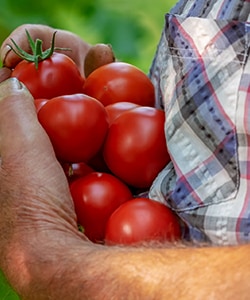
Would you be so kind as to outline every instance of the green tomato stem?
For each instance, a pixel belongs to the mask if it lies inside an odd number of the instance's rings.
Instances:
[[[14,46],[10,45],[9,45],[12,51],[21,58],[29,62],[33,62],[35,65],[36,69],[38,69],[38,63],[51,57],[55,50],[71,50],[68,48],[61,48],[55,47],[55,42],[56,30],[53,34],[51,42],[51,47],[43,51],[42,46],[43,41],[41,39],[37,39],[34,41],[27,30],[25,30],[30,48],[31,48],[31,54],[30,54],[17,45],[17,44],[12,38],[11,40]]]

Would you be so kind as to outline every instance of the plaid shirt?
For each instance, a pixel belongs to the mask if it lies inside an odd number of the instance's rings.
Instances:
[[[190,239],[194,242],[210,242],[217,245],[237,244],[250,241],[250,62],[249,58],[250,44],[250,0],[196,0],[184,1],[180,0],[167,16],[165,25],[150,72],[150,76],[156,88],[157,106],[164,108],[166,115],[165,130],[168,148],[171,156],[171,162],[158,176],[151,187],[149,196],[170,206],[188,224]]]

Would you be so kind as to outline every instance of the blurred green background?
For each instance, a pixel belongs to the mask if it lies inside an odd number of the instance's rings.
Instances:
[[[56,0],[52,1],[48,0],[39,1],[29,0],[0,0],[0,43],[18,26],[25,23],[36,23],[47,24],[53,27],[67,29],[79,35],[87,41],[91,43],[103,42],[112,44],[118,59],[135,64],[147,73],[152,60],[164,21],[164,15],[174,4],[176,0],[105,0]]]
[[[168,12],[177,1],[173,0],[109,0],[45,0],[41,1],[27,0],[0,0],[0,44],[17,26],[27,23],[46,24],[56,28],[66,29],[77,34],[90,43],[107,43],[111,44],[119,60],[131,63],[140,68],[147,73],[151,64],[160,36],[164,21],[164,14]],[[10,289],[1,273],[0,274],[0,300],[10,300],[19,299],[14,292]]]

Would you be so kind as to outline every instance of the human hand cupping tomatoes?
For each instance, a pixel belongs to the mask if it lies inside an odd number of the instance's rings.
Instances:
[[[87,229],[84,234],[94,242],[105,243],[105,229],[109,218],[121,205],[125,201],[129,201],[137,197],[137,192],[147,191],[157,175],[170,159],[167,149],[164,132],[164,112],[154,108],[154,87],[147,75],[131,64],[116,61],[112,48],[102,44],[93,46],[86,44],[73,34],[60,30],[56,31],[49,27],[36,25],[38,26],[20,26],[3,44],[1,50],[1,57],[6,67],[1,70],[2,78],[13,77],[24,83],[33,97],[39,122],[47,133],[53,146],[57,159],[63,168],[68,164],[70,172],[66,172],[71,193],[75,206],[78,224]],[[136,243],[150,239],[157,240],[175,240],[181,238],[180,221],[166,206],[157,204],[158,209],[151,209],[153,200],[147,199],[151,217],[149,227],[131,219],[131,214],[125,222],[129,226],[133,236],[127,239],[122,236],[127,230],[120,230],[119,238],[113,238],[112,243]],[[74,175],[73,166],[79,164],[86,165],[89,171],[75,180],[71,180]],[[109,120],[112,110],[116,111],[117,104],[123,105],[124,109],[120,110],[117,116]],[[109,235],[119,226],[116,219],[113,226],[109,225]],[[154,233],[152,224],[154,219],[158,221],[158,229]],[[147,204],[143,203],[141,213],[145,215]],[[104,219],[101,229],[99,221],[103,212]],[[102,162],[101,168],[95,163],[96,159]],[[87,210],[89,216],[83,220],[83,216]],[[125,200],[122,200],[123,190],[126,192]],[[142,235],[140,226],[144,226],[145,230]],[[160,222],[163,217],[169,219]],[[141,200],[136,200],[140,204],[136,209],[140,206]],[[105,173],[102,169],[105,164]],[[86,187],[88,181],[90,188]]]

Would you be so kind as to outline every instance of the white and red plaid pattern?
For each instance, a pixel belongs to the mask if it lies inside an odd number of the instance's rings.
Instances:
[[[236,0],[196,0],[179,2],[166,17],[166,22],[150,72],[150,76],[156,88],[157,101],[156,106],[164,109],[166,113],[166,121],[165,130],[167,142],[172,161],[157,177],[150,190],[149,196],[168,205],[177,212],[189,227],[190,239],[195,242],[209,242],[219,245],[236,244],[250,241],[250,62],[249,58],[250,44],[250,1]]]

